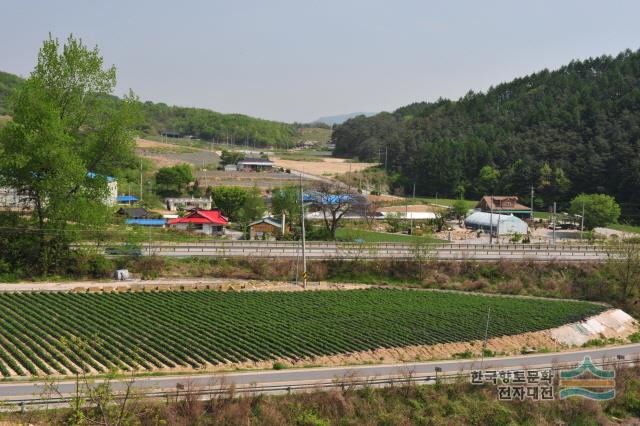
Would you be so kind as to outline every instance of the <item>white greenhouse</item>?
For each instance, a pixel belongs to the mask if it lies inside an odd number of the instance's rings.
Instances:
[[[480,229],[489,232],[493,226],[493,232],[499,235],[506,235],[517,234],[526,235],[528,232],[528,226],[526,222],[512,215],[501,215],[501,214],[476,211],[465,218],[464,223],[467,228],[476,229]]]

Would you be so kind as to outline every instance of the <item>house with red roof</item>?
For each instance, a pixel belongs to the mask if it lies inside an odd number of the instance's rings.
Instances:
[[[167,222],[170,227],[185,230],[191,230],[209,235],[224,235],[226,226],[228,225],[228,218],[222,215],[219,209],[209,210],[196,210],[198,209],[190,211],[186,216],[173,219],[171,219]]]

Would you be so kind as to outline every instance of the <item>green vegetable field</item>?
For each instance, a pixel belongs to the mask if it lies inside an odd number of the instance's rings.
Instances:
[[[590,303],[509,298],[407,290],[370,289],[366,290],[297,292],[230,292],[208,291],[109,293],[0,293],[0,371],[4,377],[19,375],[73,374],[84,369],[91,372],[116,368],[122,370],[149,370],[179,366],[197,368],[213,364],[281,358],[297,359],[317,355],[329,355],[387,347],[462,341],[483,338],[487,308],[491,307],[490,336],[508,335],[548,328],[575,321],[602,311],[604,307]]]

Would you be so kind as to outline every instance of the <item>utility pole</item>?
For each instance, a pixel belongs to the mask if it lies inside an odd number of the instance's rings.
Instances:
[[[305,226],[304,199],[302,181],[302,174],[299,175],[300,189],[301,213],[301,220],[302,242],[302,248],[303,270],[303,289],[307,289],[307,276],[306,253],[306,243]]]
[[[415,205],[416,184],[414,180],[413,187],[413,201]],[[410,225],[411,235],[413,235],[414,234],[413,229],[413,214],[411,218]]]
[[[494,244],[493,243],[493,198],[494,197],[490,196],[490,241],[490,245]]]
[[[387,171],[388,167],[387,168],[388,154],[388,148],[389,147],[385,146],[385,172]]]
[[[142,201],[143,195],[143,177],[142,162],[142,158],[140,161],[140,201]]]
[[[530,217],[533,221],[534,217],[534,188],[532,184],[531,187],[531,199],[530,201],[531,209]]]
[[[585,205],[586,204],[582,203],[582,208],[581,225],[581,239],[583,238],[584,228],[584,223],[585,209]]]
[[[488,337],[488,330],[490,318],[490,314],[491,308],[489,307],[488,309],[486,325],[485,330],[485,334],[481,358],[481,371],[483,371],[484,355],[486,349]]]
[[[553,205],[553,215],[552,240],[554,246],[556,242],[556,202],[554,202]]]

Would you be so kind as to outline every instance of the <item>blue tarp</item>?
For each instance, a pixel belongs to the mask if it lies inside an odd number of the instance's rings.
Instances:
[[[138,201],[138,198],[136,196],[126,195],[122,195],[124,196],[119,196],[116,198],[117,202],[133,202]]]
[[[96,178],[97,174],[93,172],[88,172],[86,176],[92,179]],[[104,176],[107,181],[107,182],[111,182],[115,181],[115,178],[111,176]]]
[[[167,223],[166,219],[127,219],[126,222],[127,225],[132,225],[153,226],[163,226]]]

